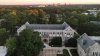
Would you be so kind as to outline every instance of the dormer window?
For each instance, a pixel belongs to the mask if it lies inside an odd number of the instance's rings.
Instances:
[[[83,45],[86,45],[87,41],[88,40],[83,40]]]

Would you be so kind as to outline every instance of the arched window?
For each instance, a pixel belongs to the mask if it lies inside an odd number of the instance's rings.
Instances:
[[[47,39],[43,39],[43,43],[44,41],[45,43],[49,41]]]

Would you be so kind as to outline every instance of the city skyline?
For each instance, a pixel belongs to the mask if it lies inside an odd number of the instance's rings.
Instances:
[[[34,0],[36,1],[32,0],[0,0],[0,5],[27,5],[40,4],[58,4],[56,3],[65,4],[65,3],[68,4],[100,4],[100,0]]]

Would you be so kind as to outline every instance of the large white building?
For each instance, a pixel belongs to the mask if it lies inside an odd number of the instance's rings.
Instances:
[[[78,40],[78,47],[77,48],[79,56],[100,56],[100,36],[88,36],[88,35],[84,33],[84,34],[79,37],[81,38],[78,38],[77,42]]]
[[[37,31],[41,34],[39,35],[42,36],[42,40],[46,39],[48,42],[50,42],[48,41],[54,37],[62,37],[62,41],[66,41],[65,40],[70,38],[74,36],[75,31],[65,22],[62,24],[29,24],[27,21],[25,24],[20,27],[17,31],[18,35],[19,35],[20,32],[25,29],[32,29],[33,31]]]
[[[61,43],[63,44],[65,40],[66,40],[73,37],[75,32],[75,30],[74,30],[65,22],[62,24],[29,24],[27,21],[25,24],[20,27],[17,31],[18,35],[19,35],[22,30],[26,29],[30,29],[34,31],[38,31],[39,32],[41,37],[43,37],[40,39],[45,40],[47,40],[47,43],[44,43],[45,49],[44,47],[42,52],[41,50],[40,56],[57,56],[57,54],[63,54],[63,49],[67,49],[63,47],[52,47],[47,44],[48,43],[50,42],[50,38],[51,39],[54,37],[61,37],[63,42]]]
[[[100,11],[100,10],[86,10],[90,13],[88,14],[93,14],[94,16],[98,16],[97,15]]]
[[[88,15],[94,15],[96,18],[97,15],[100,11],[100,10],[87,10],[87,12],[81,14]]]

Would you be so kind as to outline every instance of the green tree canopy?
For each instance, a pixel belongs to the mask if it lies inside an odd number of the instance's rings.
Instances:
[[[17,47],[16,43],[16,39],[14,38],[9,37],[11,38],[7,39],[6,44],[7,49],[7,53],[6,56],[16,56],[16,45]]]
[[[1,28],[0,31],[0,45],[4,45],[6,42],[6,41],[9,37],[9,36],[5,28]]]
[[[22,31],[19,36],[16,38],[16,43],[15,44],[16,46],[13,47],[11,50],[13,50],[13,48],[16,48],[14,51],[14,52],[8,52],[7,56],[38,56],[43,47],[43,43],[42,44],[41,37],[40,37],[38,32],[31,31],[30,29],[26,29]],[[9,44],[7,45],[8,51],[10,50],[9,48],[12,47],[13,44],[12,43],[13,41],[11,40],[12,41],[11,43],[7,42]],[[10,44],[11,46],[9,46]],[[12,45],[11,44],[12,44]]]
[[[52,37],[54,38],[50,40],[52,41],[48,44],[51,46],[56,47],[61,47],[62,45],[62,38],[60,37]]]
[[[77,40],[75,38],[71,38],[66,41],[65,42],[65,46],[68,47],[76,47],[77,45]]]

